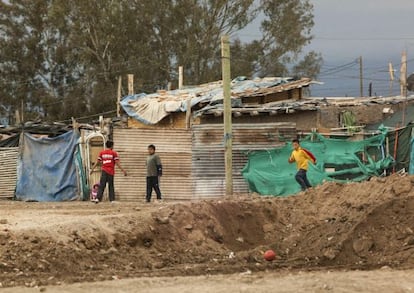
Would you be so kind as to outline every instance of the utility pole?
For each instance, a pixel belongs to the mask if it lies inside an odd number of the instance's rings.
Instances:
[[[225,156],[225,169],[226,195],[233,195],[232,165],[232,118],[231,95],[231,89],[230,82],[231,84],[230,63],[230,48],[229,37],[225,35],[221,37],[221,42],[222,74],[223,93],[224,111],[223,119],[224,121],[224,134]]]
[[[360,73],[360,97],[363,97],[363,69],[362,56],[359,57]]]
[[[122,92],[121,94],[122,84],[122,76],[120,76],[118,77],[118,81],[117,98],[117,117],[120,117],[121,116],[120,111],[120,106],[121,96]]]

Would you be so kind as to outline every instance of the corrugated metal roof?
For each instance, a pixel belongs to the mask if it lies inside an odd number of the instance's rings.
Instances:
[[[275,86],[258,88],[258,89],[252,92],[246,91],[242,92],[237,96],[244,97],[263,96],[275,93],[287,91],[308,86],[314,82],[312,79],[308,78],[303,78],[299,80],[291,80],[287,82],[283,82]]]
[[[15,190],[16,186],[17,175],[17,171],[18,147],[11,147],[7,148],[0,148],[0,198],[9,198],[14,197]]]
[[[156,93],[132,95],[124,97],[121,102],[122,107],[130,117],[132,117],[145,124],[155,124],[173,112],[185,112],[187,107],[187,100],[191,100],[192,107],[201,103],[210,106],[221,102],[223,98],[222,82],[220,81],[172,91],[160,91]],[[307,86],[315,82],[308,78],[303,78],[300,80],[294,80],[291,78],[269,77],[265,78],[251,80],[244,78],[237,78],[231,82],[231,95],[234,100],[244,97],[250,97],[266,95],[290,90],[296,88],[301,88]]]

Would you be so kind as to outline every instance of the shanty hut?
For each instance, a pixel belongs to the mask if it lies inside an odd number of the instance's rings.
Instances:
[[[170,91],[159,91],[150,95],[144,94],[126,96],[120,104],[128,115],[127,128],[118,127],[114,128],[114,141],[121,158],[123,166],[130,172],[128,177],[118,176],[115,181],[117,191],[121,200],[130,200],[143,199],[145,195],[145,162],[148,144],[155,144],[163,162],[164,170],[160,185],[165,199],[201,199],[222,196],[225,188],[224,179],[224,147],[222,118],[223,98],[221,81]],[[252,150],[266,150],[282,144],[296,136],[296,123],[292,121],[285,122],[275,119],[279,113],[294,112],[279,104],[288,101],[295,104],[296,111],[303,109],[316,111],[317,107],[302,101],[304,90],[312,83],[311,79],[294,80],[286,78],[267,78],[251,80],[239,78],[232,81],[232,104],[234,120],[233,129],[233,169],[234,193],[248,193],[248,187],[241,174],[242,169],[247,161],[247,153]]]

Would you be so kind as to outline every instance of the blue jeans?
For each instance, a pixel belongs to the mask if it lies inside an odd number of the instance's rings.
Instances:
[[[295,176],[296,181],[300,184],[302,191],[306,190],[308,188],[312,187],[307,178],[307,171],[303,169],[299,169]]]

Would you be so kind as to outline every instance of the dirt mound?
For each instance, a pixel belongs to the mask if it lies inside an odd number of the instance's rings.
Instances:
[[[242,196],[217,200],[181,203],[165,203],[158,205],[145,205],[141,203],[122,203],[118,205],[79,203],[27,203],[5,202],[0,203],[3,214],[0,220],[0,282],[2,286],[14,286],[23,284],[27,286],[133,277],[148,275],[181,275],[234,272],[238,271],[293,268],[303,269],[336,268],[357,268],[368,269],[386,265],[396,267],[414,267],[414,192],[412,188],[412,177],[401,177],[396,175],[388,178],[375,178],[368,182],[347,184],[327,183],[293,197],[281,198],[270,198]],[[270,247],[278,253],[276,261],[266,262],[261,255]]]

